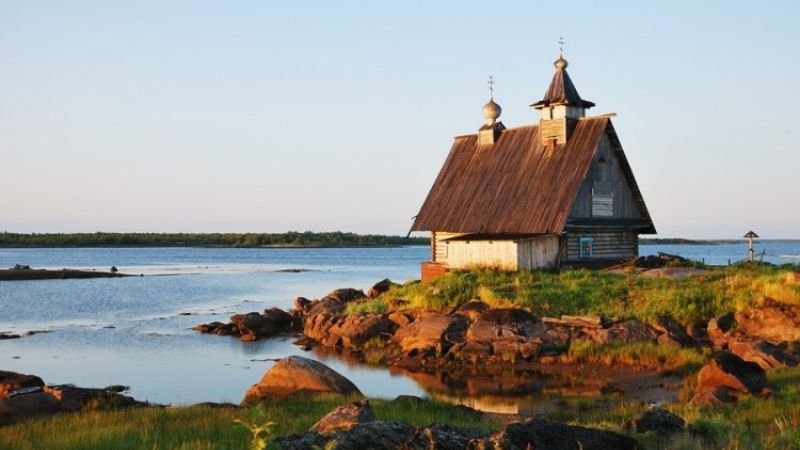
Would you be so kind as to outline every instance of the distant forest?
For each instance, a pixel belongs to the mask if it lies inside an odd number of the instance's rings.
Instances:
[[[108,233],[103,232],[89,233],[61,233],[27,234],[0,232],[0,247],[221,247],[238,247],[243,248],[270,247],[380,247],[429,244],[429,237],[411,237],[380,235],[364,235],[342,232],[307,232],[267,233]]]

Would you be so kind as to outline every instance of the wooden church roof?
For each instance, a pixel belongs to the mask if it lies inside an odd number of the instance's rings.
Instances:
[[[415,220],[411,231],[440,231],[470,233],[515,234],[546,234],[562,232],[582,183],[590,168],[595,150],[604,134],[608,135],[639,209],[645,221],[644,232],[655,232],[636,182],[608,117],[581,118],[566,143],[550,147],[545,146],[539,136],[539,125],[520,127],[502,131],[493,146],[479,145],[477,134],[457,137],[445,162]]]
[[[590,108],[596,106],[593,102],[582,99],[572,81],[566,70],[567,63],[562,56],[554,63],[556,70],[549,86],[542,100],[529,105],[538,109],[553,105],[564,105],[575,106],[583,108]]]

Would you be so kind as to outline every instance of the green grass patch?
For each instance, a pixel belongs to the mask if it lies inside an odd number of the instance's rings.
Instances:
[[[390,300],[399,298],[408,301],[407,308],[421,308],[447,311],[476,297],[495,307],[523,307],[536,314],[549,316],[591,314],[651,321],[660,315],[669,315],[684,323],[707,320],[722,313],[745,309],[758,299],[768,296],[787,303],[800,304],[800,283],[793,266],[744,265],[734,267],[710,268],[703,274],[676,280],[644,277],[634,272],[618,273],[580,269],[557,272],[535,271],[508,272],[489,270],[476,270],[465,272],[453,272],[430,283],[411,283],[393,288],[378,299],[351,306],[352,311],[387,311]]]
[[[248,409],[193,407],[161,408],[141,408],[106,411],[89,411],[34,418],[0,428],[0,449],[41,449],[48,448],[68,450],[89,449],[180,449],[184,450],[243,449],[251,444],[251,432],[234,421],[238,420],[246,424],[259,425],[272,421],[276,425],[271,429],[273,437],[304,431],[335,407],[353,399],[319,396],[299,399],[268,401]],[[500,427],[497,423],[474,417],[451,405],[430,400],[419,404],[398,404],[384,399],[371,399],[370,402],[378,419],[402,421],[415,425],[425,425],[435,422],[485,429]]]
[[[573,361],[581,363],[596,363],[608,365],[622,364],[632,366],[640,366],[659,369],[665,372],[683,374],[696,371],[711,358],[711,349],[698,349],[684,348],[671,344],[658,344],[638,342],[615,344],[597,344],[586,341],[572,341],[567,354]]]

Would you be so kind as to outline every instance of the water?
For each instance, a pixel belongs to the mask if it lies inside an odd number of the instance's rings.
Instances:
[[[424,395],[424,390],[410,378],[331,357],[306,353],[292,344],[290,337],[245,344],[233,338],[203,335],[190,329],[194,325],[215,320],[226,321],[230,314],[261,310],[273,306],[289,309],[298,295],[316,299],[339,287],[367,288],[385,277],[400,281],[418,277],[419,264],[429,253],[424,246],[382,249],[208,249],[184,248],[130,249],[0,249],[0,268],[26,263],[36,268],[62,268],[107,269],[113,264],[123,273],[144,273],[145,277],[7,282],[0,282],[0,330],[20,334],[30,331],[48,331],[19,339],[0,341],[0,369],[37,374],[50,384],[72,383],[83,386],[129,385],[134,398],[161,403],[186,404],[204,401],[239,401],[248,387],[256,382],[272,363],[258,360],[301,354],[321,360],[346,376],[369,396]],[[303,272],[281,272],[286,269],[299,269]]]
[[[96,249],[0,249],[0,268],[24,263],[36,268],[59,269],[63,267],[106,270],[114,264],[121,272],[147,275],[128,278],[0,282],[0,331],[23,334],[29,331],[48,331],[17,339],[0,341],[0,369],[40,375],[49,384],[71,383],[82,386],[130,385],[133,397],[159,403],[188,404],[205,401],[239,401],[248,387],[255,383],[273,363],[261,360],[296,354],[320,359],[353,381],[368,396],[389,398],[402,394],[437,397],[506,412],[519,407],[520,402],[496,393],[482,395],[478,380],[455,380],[456,389],[441,380],[453,379],[365,366],[320,352],[305,352],[292,344],[292,338],[278,338],[246,344],[234,338],[199,334],[190,327],[215,320],[226,321],[230,314],[262,310],[268,307],[290,308],[296,296],[318,298],[338,287],[366,288],[386,277],[399,282],[418,277],[420,262],[428,258],[429,250],[425,247],[371,249],[204,249],[200,248]],[[641,246],[642,255],[661,251],[720,265],[746,257],[746,243],[718,245],[677,245]],[[796,264],[800,259],[800,241],[757,242],[756,252],[766,251],[765,261]],[[281,270],[300,269],[298,273]],[[486,380],[486,386],[498,380]]]
[[[748,257],[747,241],[743,240],[739,243],[687,245],[683,244],[661,245],[640,245],[640,254],[644,255],[662,252],[678,255],[683,257],[713,265],[724,265],[744,260]],[[756,260],[761,260],[775,264],[800,264],[800,240],[755,240],[754,249]]]

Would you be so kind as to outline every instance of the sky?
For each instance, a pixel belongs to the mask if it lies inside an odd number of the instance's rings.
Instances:
[[[800,1],[626,1],[520,2],[184,1],[0,1],[0,232],[217,232],[350,231],[362,233],[406,234],[457,134],[474,133],[482,123],[481,106],[488,100],[487,77],[495,77],[495,100],[503,107],[502,121],[509,127],[538,123],[538,114],[527,106],[542,97],[551,78],[561,35],[569,73],[582,97],[597,103],[588,115],[616,112],[613,121],[660,237],[737,238],[752,228],[764,238],[800,238],[800,152],[797,144],[800,97]]]

